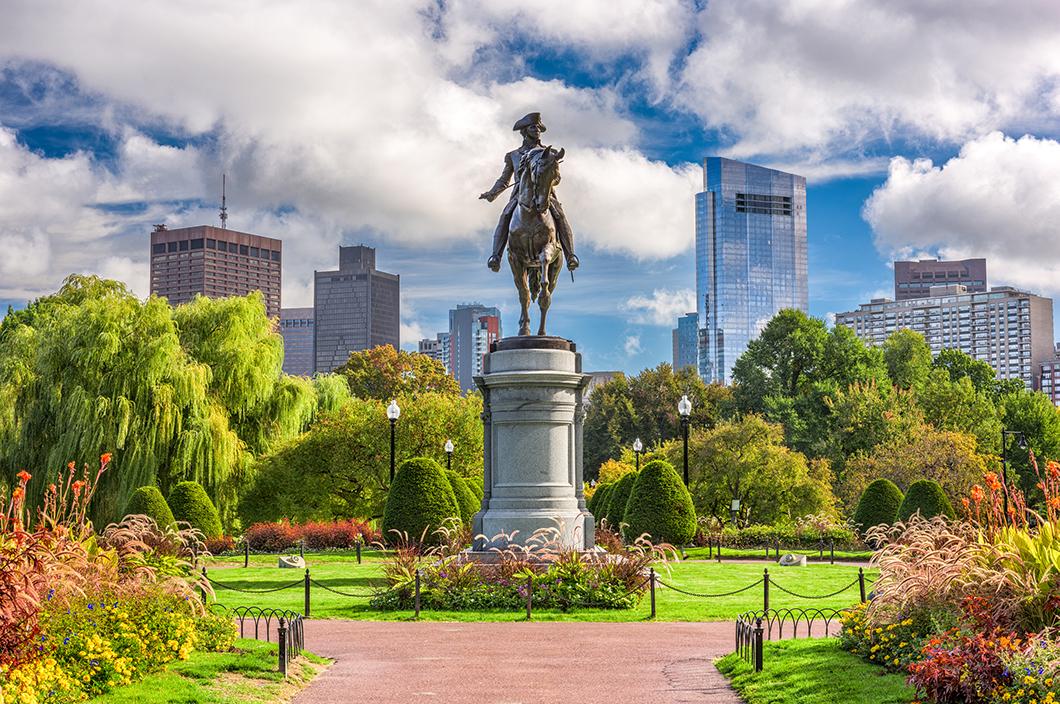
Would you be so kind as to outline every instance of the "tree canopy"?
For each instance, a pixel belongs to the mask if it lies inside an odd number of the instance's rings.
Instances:
[[[426,355],[398,350],[388,344],[366,350],[352,352],[348,360],[334,372],[347,380],[352,395],[358,398],[375,399],[387,401],[400,397],[410,397],[420,393],[460,394],[460,386],[440,362]]]

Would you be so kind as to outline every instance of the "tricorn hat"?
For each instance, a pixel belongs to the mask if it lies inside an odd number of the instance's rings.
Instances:
[[[531,112],[526,115],[517,121],[513,127],[513,131],[519,131],[535,123],[543,133],[547,129],[542,122],[541,117],[539,112]]]

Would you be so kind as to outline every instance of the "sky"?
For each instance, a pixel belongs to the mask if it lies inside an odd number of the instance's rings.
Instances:
[[[496,275],[484,267],[502,203],[477,200],[500,174],[504,153],[520,144],[511,124],[530,110],[543,113],[546,143],[567,149],[558,192],[575,232],[582,268],[558,283],[548,332],[576,340],[587,370],[637,371],[671,359],[671,334],[679,315],[694,310],[693,195],[702,185],[701,159],[725,155],[807,176],[810,314],[824,318],[893,291],[893,258],[986,257],[991,285],[1016,285],[1051,297],[1060,294],[1060,4],[1052,0],[705,0],[537,0],[414,0],[273,2],[5,0],[0,50],[0,312],[56,290],[69,273],[91,273],[122,280],[139,296],[148,295],[148,237],[153,225],[217,224],[221,174],[228,174],[229,228],[283,239],[283,306],[311,305],[313,270],[335,268],[339,244],[375,245],[378,267],[402,275],[402,342],[406,349],[446,328],[448,308],[472,300],[501,308],[505,334],[517,330],[517,300],[507,265]]]

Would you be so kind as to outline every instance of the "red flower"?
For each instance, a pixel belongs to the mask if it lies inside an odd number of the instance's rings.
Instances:
[[[16,475],[21,481],[24,484],[28,482],[32,475],[23,470]]]
[[[101,463],[105,465],[110,463],[112,456],[112,454],[108,452],[102,454],[100,459]]]
[[[1055,479],[1060,478],[1060,463],[1053,461],[1049,461],[1047,465],[1048,472],[1051,478]]]
[[[75,470],[75,462],[71,461],[66,465],[71,472]]]
[[[972,500],[979,504],[984,498],[984,493],[982,487],[978,485],[974,485],[971,490],[971,496]]]
[[[993,491],[1000,491],[1002,487],[1000,482],[996,473],[989,472],[984,475],[984,480],[989,489]]]
[[[87,483],[81,480],[76,480],[78,481],[73,482],[72,486],[75,496],[79,495],[81,490],[85,485]]]

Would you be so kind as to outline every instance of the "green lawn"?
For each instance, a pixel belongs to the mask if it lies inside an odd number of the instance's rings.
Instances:
[[[381,586],[380,557],[374,556],[359,565],[352,559],[326,553],[305,555],[312,579],[326,587],[363,596],[353,598],[332,593],[315,585],[311,587],[311,617],[380,620],[400,620],[412,618],[412,611],[381,612],[369,608],[367,595]],[[770,607],[820,607],[841,608],[858,602],[859,593],[856,585],[837,596],[819,600],[806,600],[785,594],[779,587],[808,596],[831,593],[857,580],[857,567],[850,565],[811,564],[806,567],[783,568],[770,564],[772,582]],[[686,591],[710,594],[729,592],[761,580],[764,564],[685,561],[670,564],[670,574],[660,567],[660,580]],[[669,621],[728,620],[745,611],[762,608],[762,586],[758,585],[739,594],[715,598],[700,598],[675,592],[660,585],[657,591],[657,619]],[[242,589],[270,589],[301,580],[303,571],[253,566],[249,568],[212,569],[207,573],[215,581]],[[299,612],[304,611],[304,592],[302,584],[292,588],[269,593],[244,593],[216,587],[216,600],[226,606],[256,606],[288,609]],[[646,594],[640,605],[632,610],[586,609],[568,613],[535,609],[534,618],[540,620],[584,621],[634,621],[648,619],[650,612],[649,599]],[[422,611],[422,619],[456,621],[513,621],[525,618],[525,612],[468,612]],[[875,573],[867,570],[866,574],[874,579]]]
[[[733,548],[725,547],[722,551],[722,561],[734,559],[765,559],[765,548]],[[873,552],[868,550],[858,551],[835,550],[834,557],[837,562],[843,561],[868,562]],[[819,561],[829,562],[830,554],[826,548],[822,556],[820,551],[816,549],[793,549],[781,547],[781,555],[788,553],[807,555],[811,561]],[[705,547],[684,548],[683,553],[690,559],[715,559],[716,552]],[[775,561],[775,552],[771,546],[769,553],[771,559]]]
[[[172,663],[163,671],[149,676],[142,680],[91,700],[95,702],[114,704],[175,704],[189,702],[200,704],[254,704],[288,700],[317,674],[328,661],[304,652],[302,656],[291,663],[287,681],[283,680],[277,669],[277,645],[253,640],[237,640],[233,652],[225,653],[193,652],[188,660]]]
[[[906,684],[903,676],[889,673],[850,653],[840,650],[834,638],[770,641],[764,644],[763,671],[758,673],[735,653],[716,661],[719,670],[729,678],[734,689],[750,704],[817,704],[821,702],[834,702],[838,704],[906,704],[915,700],[915,691]]]

